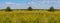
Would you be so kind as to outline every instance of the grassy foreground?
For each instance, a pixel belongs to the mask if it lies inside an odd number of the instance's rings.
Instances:
[[[60,23],[60,11],[50,12],[49,12],[45,10],[41,10],[37,11],[38,10],[34,11],[36,10],[30,11],[25,11],[19,10],[15,10],[11,12],[0,11],[0,23]]]

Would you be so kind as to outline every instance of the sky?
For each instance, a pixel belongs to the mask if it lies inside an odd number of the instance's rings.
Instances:
[[[4,9],[9,6],[12,8],[10,9],[26,9],[30,6],[34,9],[48,9],[52,6],[56,9],[60,9],[60,0],[0,0],[0,9]]]

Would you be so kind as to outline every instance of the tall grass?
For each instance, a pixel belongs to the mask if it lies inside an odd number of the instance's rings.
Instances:
[[[59,17],[60,13],[59,11],[59,13],[57,12],[50,12],[44,11],[46,12],[42,11],[19,11],[7,12],[1,12],[0,10],[1,15],[0,13],[0,23],[60,23],[60,15]],[[23,13],[24,12],[26,13]]]

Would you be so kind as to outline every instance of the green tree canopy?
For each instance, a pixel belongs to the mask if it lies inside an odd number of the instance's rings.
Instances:
[[[32,7],[30,7],[29,6],[28,11],[32,11]]]
[[[51,6],[49,10],[50,11],[54,11],[55,10],[53,6]]]
[[[5,11],[11,11],[10,7],[8,6]]]

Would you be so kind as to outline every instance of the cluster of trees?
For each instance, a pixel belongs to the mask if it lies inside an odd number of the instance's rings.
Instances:
[[[9,6],[4,10],[7,11],[12,11]],[[51,8],[47,11],[55,11],[54,7],[49,7]],[[26,10],[31,11],[33,10],[32,7],[30,7]]]

